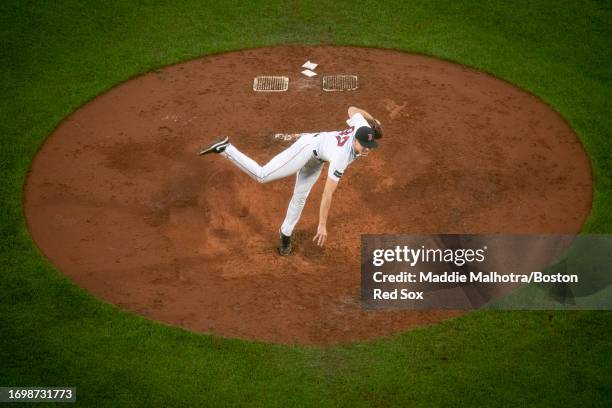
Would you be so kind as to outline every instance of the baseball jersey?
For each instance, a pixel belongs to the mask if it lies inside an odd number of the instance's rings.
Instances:
[[[320,159],[329,162],[328,177],[337,182],[342,176],[346,168],[356,157],[356,155],[352,148],[353,143],[356,131],[361,127],[370,125],[361,113],[357,113],[347,120],[348,128],[342,131],[328,132],[322,132],[319,136],[320,140],[317,151],[317,155]]]

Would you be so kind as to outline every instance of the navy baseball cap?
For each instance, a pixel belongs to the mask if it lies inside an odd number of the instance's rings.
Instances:
[[[374,133],[375,133],[373,129],[367,126],[361,126],[356,132],[355,137],[363,147],[370,148],[377,148],[378,144],[375,139]]]

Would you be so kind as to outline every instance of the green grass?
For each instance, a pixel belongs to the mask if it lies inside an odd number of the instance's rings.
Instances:
[[[592,160],[596,180],[593,210],[584,229],[588,232],[612,232],[611,66],[612,8],[609,2],[516,2],[344,1],[332,6],[322,2],[239,2],[75,1],[35,2],[6,0],[0,3],[0,70],[2,90],[0,105],[1,170],[0,335],[0,385],[77,386],[79,406],[214,406],[218,405],[323,406],[609,406],[612,400],[612,314],[608,312],[476,312],[434,327],[414,330],[386,340],[327,348],[278,346],[194,334],[152,322],[102,303],[69,282],[45,260],[31,241],[21,212],[22,187],[32,157],[48,134],[76,108],[116,84],[151,69],[210,53],[290,42],[314,44],[350,44],[401,49],[453,60],[491,73],[537,95],[563,115],[579,135]]]

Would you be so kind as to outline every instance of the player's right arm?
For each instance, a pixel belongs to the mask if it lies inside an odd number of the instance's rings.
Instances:
[[[319,219],[319,224],[317,229],[317,233],[313,239],[317,244],[319,246],[323,246],[327,238],[327,234],[326,223],[328,216],[333,194],[337,188],[338,182],[332,178],[328,177],[325,186],[321,201]]]

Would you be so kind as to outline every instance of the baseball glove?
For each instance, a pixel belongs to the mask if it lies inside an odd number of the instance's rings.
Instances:
[[[379,120],[375,119],[374,119],[370,121],[370,126],[374,131],[374,139],[378,139],[382,138],[383,134],[383,131],[382,126]]]

